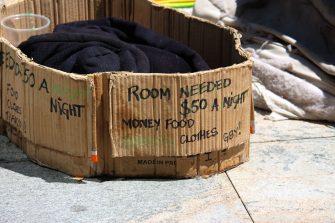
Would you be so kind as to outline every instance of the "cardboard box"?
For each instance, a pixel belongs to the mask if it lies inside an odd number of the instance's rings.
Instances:
[[[10,139],[21,147],[31,159],[41,165],[56,169],[71,175],[85,177],[105,174],[126,177],[176,177],[180,178],[210,175],[233,167],[249,159],[250,130],[250,118],[253,112],[251,84],[252,64],[248,56],[240,47],[239,34],[229,27],[222,27],[151,3],[145,0],[56,0],[33,1],[29,0],[14,0],[2,6],[1,17],[22,12],[31,12],[45,15],[52,19],[51,31],[57,23],[111,16],[137,22],[158,32],[182,42],[197,51],[209,64],[213,69],[207,71],[184,74],[144,74],[121,72],[108,72],[92,74],[85,76],[67,73],[36,64],[1,37],[1,122]],[[91,156],[98,153],[98,162],[91,162]]]

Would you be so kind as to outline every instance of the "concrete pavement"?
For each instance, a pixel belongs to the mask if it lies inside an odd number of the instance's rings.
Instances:
[[[94,178],[77,181],[62,173],[39,166],[29,161],[23,153],[4,136],[0,136],[0,223],[7,222],[335,222],[335,126],[328,123],[316,123],[300,121],[282,121],[274,122],[264,119],[265,114],[258,112],[256,118],[257,134],[252,136],[251,153],[250,161],[224,173],[205,179],[200,178],[183,180],[113,179]]]

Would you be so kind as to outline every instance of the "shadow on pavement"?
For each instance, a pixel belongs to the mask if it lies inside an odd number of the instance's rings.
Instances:
[[[49,183],[76,183],[74,184],[81,183],[86,183],[83,181],[74,180],[73,178],[58,171],[52,170],[48,168],[40,166],[30,161],[22,161],[20,162],[0,162],[0,171],[1,175],[4,175],[10,177],[14,175],[15,174],[11,172],[15,172],[16,174],[20,174],[30,178],[32,177],[35,178],[39,178]],[[5,169],[10,171],[12,171],[10,172],[6,171],[2,171],[1,169]]]
[[[112,181],[141,181],[145,182],[146,181],[163,182],[167,182],[178,181],[187,180],[187,178],[185,179],[180,178],[180,179],[173,178],[169,177],[136,177],[132,178],[128,177],[115,177],[108,175],[105,175],[94,178],[92,178],[84,179],[90,181],[90,179],[97,179],[101,182]]]

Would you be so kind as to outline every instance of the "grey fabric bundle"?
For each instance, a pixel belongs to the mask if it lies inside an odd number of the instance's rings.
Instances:
[[[298,48],[303,55],[314,62],[318,66],[327,73],[335,75],[335,2],[332,0],[272,0],[198,0],[194,10],[195,15],[207,18],[216,21],[221,21],[225,24],[235,27],[246,33],[264,32],[269,33]]]
[[[238,29],[243,33],[242,46],[252,53],[254,62],[253,79],[253,89],[255,105],[260,108],[272,110],[271,118],[276,119],[288,118],[335,121],[335,2],[331,0],[299,0],[295,1],[285,0],[197,0],[194,10],[194,15],[209,19],[222,25],[228,25]]]

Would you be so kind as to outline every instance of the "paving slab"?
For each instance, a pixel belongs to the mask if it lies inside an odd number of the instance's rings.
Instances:
[[[56,171],[39,166],[27,160],[22,152],[3,137],[0,137],[0,142],[5,145],[0,145],[0,223],[23,222],[137,222],[248,222],[252,221],[225,173],[206,179],[201,178],[184,180],[118,179],[107,178],[109,179],[96,178],[77,181],[66,175]],[[6,154],[9,150],[10,155]]]
[[[335,136],[323,139],[305,139],[281,142],[261,143],[257,143],[251,144],[251,157],[250,161],[238,167],[227,172],[228,175],[255,222],[270,222],[274,223],[279,222],[324,222],[335,222]]]
[[[28,159],[26,155],[16,146],[10,142],[8,138],[6,136],[0,135],[0,162],[4,163],[5,162],[14,162],[27,161]]]
[[[0,222],[49,222],[52,218],[52,222],[214,222],[335,222],[335,128],[332,124],[295,121],[283,121],[275,122],[264,120],[264,114],[259,112],[256,116],[257,132],[252,138],[250,161],[231,170],[224,174],[220,174],[207,179],[171,180],[93,178],[77,181],[62,173],[39,166],[29,161],[25,155],[4,136],[0,136]]]
[[[256,115],[256,134],[251,137],[251,143],[258,143],[280,141],[287,141],[303,139],[319,138],[321,139],[331,137],[335,137],[335,124],[324,122],[316,122],[296,120],[291,120],[273,121],[265,119],[268,114],[266,111],[257,110]]]

